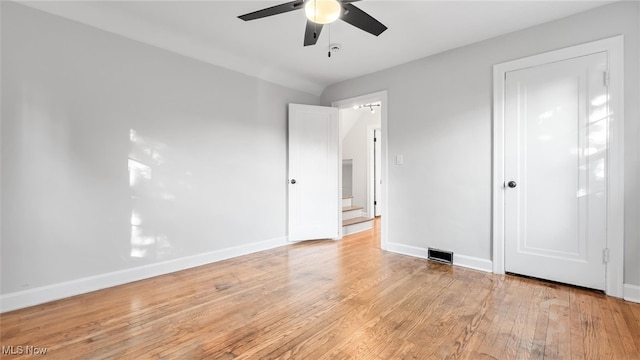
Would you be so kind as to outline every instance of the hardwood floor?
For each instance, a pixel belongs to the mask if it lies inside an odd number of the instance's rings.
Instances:
[[[122,358],[203,359],[444,359],[640,359],[640,305],[605,296],[600,293],[512,276],[499,276],[381,251],[378,247],[379,226],[377,222],[374,229],[336,241],[314,241],[288,246],[0,315],[1,341],[7,359],[28,357],[7,355],[8,349],[29,346],[48,349],[46,358],[118,359]]]

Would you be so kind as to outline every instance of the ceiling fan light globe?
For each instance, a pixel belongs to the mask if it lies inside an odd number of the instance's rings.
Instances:
[[[308,0],[305,5],[305,13],[307,18],[311,21],[318,24],[328,24],[333,22],[339,19],[341,14],[341,7],[340,3],[336,0]]]

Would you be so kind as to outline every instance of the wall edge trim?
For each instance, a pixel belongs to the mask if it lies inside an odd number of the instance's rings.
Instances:
[[[453,265],[490,273],[492,273],[493,266],[492,261],[475,257],[465,255],[461,255],[454,252]],[[427,259],[427,248],[425,248],[391,242],[387,242],[386,246],[386,250],[390,252],[419,258]]]
[[[624,297],[623,295],[624,300],[637,303],[640,303],[640,286],[628,284],[624,284]]]
[[[283,236],[253,243],[232,247],[170,260],[82,278],[11,293],[0,295],[0,313],[3,313],[70,297],[95,291],[129,283],[175,272],[253,253],[288,245],[287,237]]]

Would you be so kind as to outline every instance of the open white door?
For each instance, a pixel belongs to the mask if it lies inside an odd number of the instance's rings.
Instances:
[[[338,116],[338,108],[293,104],[289,104],[288,160],[288,233],[290,241],[296,241],[316,239],[332,239],[339,238],[340,223],[339,179],[338,175],[340,163],[339,155]]]

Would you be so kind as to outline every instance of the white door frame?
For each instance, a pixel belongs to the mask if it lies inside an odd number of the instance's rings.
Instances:
[[[505,81],[507,72],[564,60],[600,52],[605,52],[608,58],[610,120],[608,158],[608,180],[607,189],[608,193],[607,214],[607,247],[609,251],[609,261],[606,266],[606,293],[611,296],[623,297],[624,253],[624,193],[623,114],[624,110],[623,97],[623,35],[613,37],[495,65],[493,69],[494,102],[493,107],[493,179],[492,183],[493,201],[492,227],[493,237],[493,272],[497,274],[505,274],[505,239],[504,235],[505,187],[504,163],[505,151],[504,137],[505,119]]]
[[[382,203],[381,210],[383,215],[381,218],[381,236],[380,245],[381,249],[386,250],[386,246],[388,237],[388,209],[387,205],[388,183],[388,178],[387,139],[388,127],[387,110],[388,106],[387,95],[387,90],[377,92],[332,102],[332,106],[340,109],[352,107],[356,104],[380,101],[381,105],[381,119],[382,137],[381,141],[382,155]],[[342,196],[341,189],[340,191],[340,199]],[[341,153],[341,144],[339,150]],[[342,231],[340,235],[342,236]],[[340,180],[341,182],[341,173]]]

